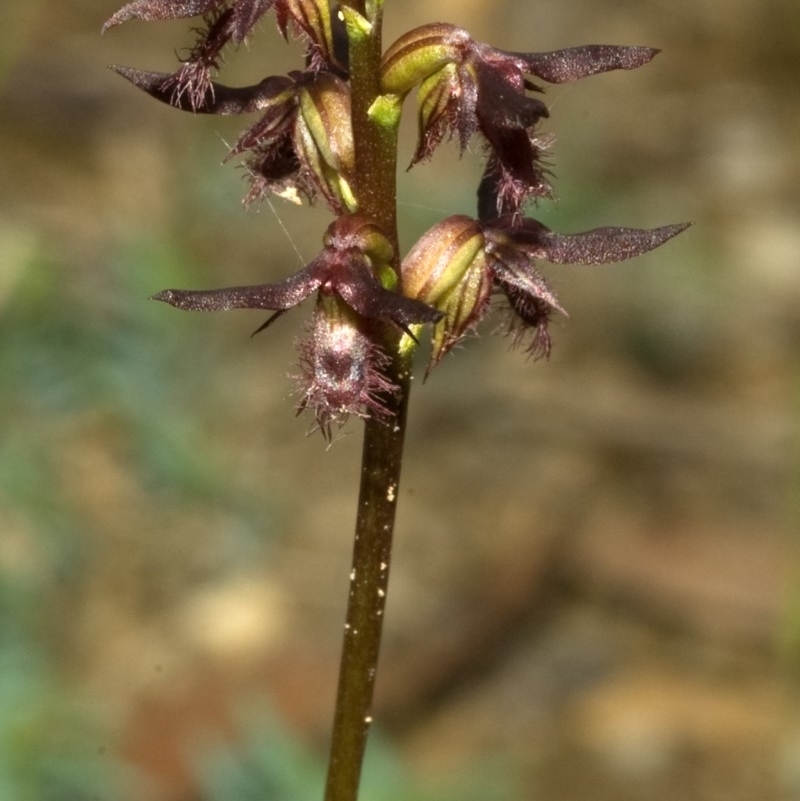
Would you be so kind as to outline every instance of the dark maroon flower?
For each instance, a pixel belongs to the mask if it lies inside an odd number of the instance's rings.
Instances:
[[[203,311],[221,311],[241,308],[270,310],[274,312],[254,333],[264,330],[279,316],[316,292],[317,300],[310,336],[299,345],[303,370],[301,410],[310,407],[315,413],[319,428],[329,437],[332,422],[341,423],[351,414],[381,414],[384,409],[378,396],[394,387],[382,376],[387,357],[371,342],[367,329],[370,321],[387,321],[413,337],[411,326],[437,322],[444,314],[422,302],[384,287],[378,277],[395,276],[389,263],[393,257],[392,247],[377,226],[363,216],[349,215],[338,219],[328,227],[322,252],[302,270],[280,283],[197,291],[168,289],[152,297],[184,310]]]
[[[211,87],[212,72],[218,70],[223,49],[230,42],[241,44],[262,16],[275,4],[275,0],[134,0],[115,13],[103,26],[103,32],[116,25],[134,19],[152,21],[203,16],[207,25],[198,31],[198,39],[180,68],[164,81],[164,89],[170,89],[177,101],[185,95],[194,109],[199,106]]]
[[[155,21],[203,16],[205,26],[198,29],[197,41],[180,68],[165,79],[163,88],[171,91],[176,102],[186,95],[192,108],[197,109],[202,103],[212,86],[212,74],[219,69],[223,51],[230,42],[238,46],[243,43],[263,16],[274,7],[279,28],[286,38],[290,28],[305,39],[309,48],[308,62],[311,70],[332,69],[344,75],[346,67],[334,42],[334,29],[327,0],[133,0],[118,11],[103,25],[103,32],[114,26],[130,20]]]
[[[202,95],[176,94],[169,74],[141,70],[113,65],[113,70],[156,99],[180,109],[205,114],[234,115],[262,111],[262,117],[242,134],[225,159],[247,153],[245,163],[251,179],[251,188],[244,203],[259,199],[269,192],[298,203],[303,196],[311,201],[319,192],[336,214],[355,210],[355,199],[351,190],[354,160],[350,122],[350,93],[348,85],[331,72],[294,72],[289,76],[271,76],[254,85],[233,88],[212,81],[204,90]]]
[[[375,225],[361,215],[348,215],[339,218],[330,225],[325,236],[325,246],[321,253],[306,267],[280,283],[207,290],[165,290],[152,297],[181,309],[197,311],[222,311],[240,308],[272,310],[276,312],[262,328],[282,313],[300,303],[317,290],[323,295],[335,294],[363,318],[389,320],[406,332],[412,324],[434,323],[443,315],[421,301],[406,297],[383,286],[376,276],[385,272],[393,253],[388,241]]]
[[[533,218],[516,219],[511,214],[486,224],[460,214],[445,219],[426,232],[404,259],[401,272],[405,293],[441,311],[444,317],[434,328],[430,370],[485,317],[489,310],[492,291],[500,293],[507,299],[512,314],[509,329],[515,346],[530,336],[526,351],[534,357],[548,356],[552,346],[547,324],[556,312],[565,313],[557,298],[535,266],[536,259],[558,264],[603,264],[621,261],[649,252],[684,230],[689,224],[680,224],[648,230],[608,227],[571,235],[557,234]]]
[[[374,343],[385,341],[377,330],[389,322],[408,337],[398,346],[404,350],[424,324],[433,324],[433,346],[428,372],[488,314],[493,294],[504,297],[511,312],[508,333],[534,357],[550,355],[549,320],[564,309],[536,267],[537,262],[597,264],[623,260],[653,249],[687,227],[681,224],[647,231],[607,227],[571,236],[556,234],[522,212],[525,200],[553,195],[542,156],[548,139],[537,133],[538,124],[550,114],[531,78],[558,84],[609,70],[637,68],[659,52],[653,48],[592,45],[543,53],[517,53],[476,42],[464,29],[443,22],[422,26],[399,38],[381,58],[379,95],[365,113],[388,131],[398,120],[403,98],[416,86],[419,112],[419,139],[410,166],[428,158],[445,138],[457,138],[462,153],[477,133],[486,145],[487,157],[478,193],[478,220],[460,215],[445,219],[422,236],[399,266],[387,236],[369,219],[358,214],[351,94],[347,69],[349,36],[361,36],[368,21],[348,5],[332,16],[330,0],[132,0],[109,19],[103,30],[132,19],[150,21],[202,16],[197,42],[174,74],[119,67],[112,68],[154,98],[184,111],[224,115],[258,113],[260,118],[241,135],[226,158],[242,155],[252,183],[246,203],[270,192],[295,202],[321,195],[338,219],[327,228],[322,252],[303,269],[280,283],[197,291],[166,290],[153,297],[182,309],[212,311],[240,308],[265,309],[274,312],[257,331],[314,293],[316,303],[308,336],[299,346],[302,371],[300,409],[311,408],[325,437],[351,414],[379,417],[388,414],[387,396],[397,390],[385,376],[389,357]],[[282,34],[297,33],[307,42],[306,70],[270,77],[252,86],[230,87],[212,80],[228,44],[240,45],[270,9]]]
[[[542,144],[534,134],[537,122],[550,115],[544,102],[525,93],[542,89],[525,77],[530,74],[551,83],[561,83],[614,69],[633,69],[650,61],[658,51],[652,48],[592,45],[544,53],[520,53],[501,50],[476,41],[463,29],[443,22],[417,28],[397,40],[384,55],[381,76],[384,92],[402,95],[418,85],[419,140],[411,165],[429,157],[447,134],[457,136],[462,153],[475,132],[481,133],[489,148],[487,174],[491,176],[495,191],[497,208],[492,218],[507,213],[519,214],[522,203],[528,198],[552,195],[552,190],[541,162]]]

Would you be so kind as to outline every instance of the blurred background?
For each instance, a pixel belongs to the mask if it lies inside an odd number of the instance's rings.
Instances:
[[[800,5],[794,0],[460,0],[387,2],[387,42],[414,25],[439,19],[463,25],[477,38],[510,50],[547,50],[590,42],[652,45],[665,51],[647,67],[547,89],[557,201],[531,212],[565,234],[604,225],[649,227],[692,219],[696,226],[646,258],[602,268],[543,265],[570,317],[553,323],[554,353],[548,362],[529,363],[485,322],[481,333],[415,386],[376,710],[363,796],[371,801],[771,800],[800,798],[800,576],[797,565],[800,512],[800,358],[800,104]],[[283,203],[242,210],[243,171],[220,161],[246,120],[194,118],[155,103],[105,68],[110,63],[171,71],[193,23],[128,24],[98,36],[115,0],[8,0],[0,12],[0,797],[22,801],[230,801],[321,798],[348,580],[361,438],[357,420],[328,448],[293,411],[294,339],[303,332],[304,308],[249,340],[264,316],[248,312],[209,316],[184,314],[146,299],[164,287],[208,287],[279,280],[316,255],[329,214]],[[448,213],[472,213],[480,160],[449,147],[399,180],[404,245]],[[221,81],[240,85],[298,66],[299,49],[280,40],[269,17],[248,50],[232,54]],[[401,162],[413,152],[414,114],[409,107]]]

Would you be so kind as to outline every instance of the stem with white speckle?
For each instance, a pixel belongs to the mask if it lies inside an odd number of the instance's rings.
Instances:
[[[393,380],[401,389],[392,399],[394,417],[388,422],[370,418],[366,421],[362,457],[361,480],[348,605],[341,662],[325,801],[356,801],[361,771],[370,723],[373,692],[377,669],[390,563],[392,539],[401,466],[410,381],[410,368],[405,357],[398,356],[393,365]]]

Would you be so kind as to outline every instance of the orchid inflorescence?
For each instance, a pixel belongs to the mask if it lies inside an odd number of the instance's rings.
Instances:
[[[656,248],[686,228],[686,223],[647,230],[605,227],[573,235],[559,235],[525,213],[527,202],[554,196],[542,155],[548,143],[537,131],[540,121],[550,115],[535,80],[558,84],[612,70],[638,68],[659,52],[653,48],[593,45],[542,53],[508,52],[474,40],[465,29],[445,23],[426,24],[401,36],[381,56],[378,95],[367,113],[384,116],[396,128],[404,98],[416,89],[419,137],[410,167],[428,159],[443,140],[456,138],[462,153],[476,134],[484,144],[485,166],[478,190],[478,216],[453,215],[437,223],[400,259],[395,231],[386,230],[366,212],[357,185],[348,49],[349,30],[362,24],[364,31],[381,16],[383,1],[331,4],[326,0],[132,0],[106,22],[104,30],[126,21],[203,17],[196,44],[173,74],[113,66],[114,70],[153,97],[179,109],[205,114],[260,114],[229,151],[228,157],[243,156],[250,180],[246,203],[272,194],[296,202],[321,198],[336,217],[325,233],[322,251],[306,267],[280,283],[200,291],[166,290],[153,297],[181,309],[213,311],[237,308],[263,309],[275,312],[261,328],[313,294],[317,300],[308,336],[299,346],[302,377],[300,409],[310,408],[325,436],[351,416],[388,418],[386,398],[397,390],[384,369],[393,354],[385,351],[387,341],[406,351],[418,344],[424,326],[432,327],[432,348],[428,372],[488,314],[493,296],[505,297],[510,312],[512,341],[536,357],[550,354],[549,322],[554,313],[565,311],[535,266],[540,259],[557,264],[601,264],[625,260]],[[297,35],[307,48],[306,67],[283,76],[270,76],[252,86],[233,88],[214,81],[226,45],[241,46],[266,13],[273,11],[282,36]],[[375,334],[388,326],[398,333],[394,339]]]

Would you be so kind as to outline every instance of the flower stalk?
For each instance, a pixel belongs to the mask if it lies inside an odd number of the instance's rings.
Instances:
[[[400,390],[392,401],[393,422],[388,426],[373,418],[365,422],[359,495],[350,584],[325,795],[325,801],[356,801],[369,730],[372,722],[372,700],[377,671],[391,560],[392,543],[406,427],[411,372],[408,360],[401,357],[391,364],[392,378]]]
[[[387,379],[397,390],[386,398],[388,423],[372,416],[365,421],[358,501],[348,599],[324,801],[356,801],[372,716],[372,704],[378,665],[387,593],[411,379],[411,359],[398,351],[399,334],[378,323],[375,334],[383,339],[383,351],[391,356],[386,367]],[[361,14],[364,10],[343,6],[349,49],[353,144],[355,156],[355,185],[361,213],[374,220],[387,235],[395,255],[399,253],[396,210],[396,160],[398,115],[374,115],[370,112],[380,95],[379,70],[380,66],[382,9],[377,8],[370,22]],[[392,269],[399,274],[399,260],[395,257]]]
[[[321,199],[333,214],[318,255],[301,270],[279,282],[205,290],[167,289],[152,297],[179,309],[197,311],[252,309],[272,312],[255,334],[304,301],[314,303],[307,335],[298,345],[300,367],[298,412],[311,411],[313,426],[331,443],[334,431],[354,416],[365,422],[350,588],[324,801],[356,801],[372,713],[407,420],[413,353],[423,334],[430,335],[432,346],[426,375],[489,314],[497,297],[504,304],[512,343],[536,358],[549,356],[552,345],[548,325],[554,315],[567,313],[539,270],[538,263],[600,265],[632,258],[662,245],[687,227],[684,223],[647,230],[605,227],[571,235],[557,234],[526,213],[528,205],[555,196],[544,154],[550,142],[537,128],[551,114],[534,79],[557,84],[612,70],[632,70],[647,64],[659,51],[645,46],[588,45],[545,53],[505,51],[476,40],[468,31],[447,23],[426,24],[406,33],[384,51],[381,32],[386,0],[131,0],[106,22],[103,31],[130,20],[150,21],[202,17],[197,42],[173,74],[114,66],[120,75],[161,102],[194,114],[261,115],[237,140],[226,158],[242,157],[251,181],[245,204],[271,194],[296,203]],[[416,96],[419,132],[410,167],[428,161],[445,139],[456,139],[463,155],[474,136],[484,144],[484,171],[477,190],[477,216],[452,215],[434,224],[403,256],[399,247],[396,194],[397,132],[405,100]],[[243,45],[266,13],[273,13],[281,35],[295,34],[306,46],[305,69],[267,78],[252,86],[230,87],[215,81],[226,48]]]

